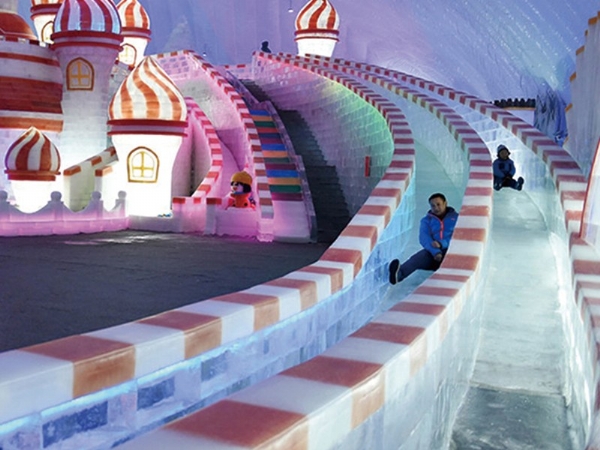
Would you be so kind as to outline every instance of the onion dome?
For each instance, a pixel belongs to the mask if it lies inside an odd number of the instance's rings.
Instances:
[[[4,11],[0,11],[0,36],[10,39],[13,38],[22,38],[30,40],[37,40],[37,37],[25,20],[17,14]]]
[[[96,32],[120,35],[121,31],[121,25],[119,15],[115,6],[111,0],[65,0],[57,13],[54,25],[54,40],[62,33],[77,32]]]
[[[185,100],[179,90],[170,78],[152,57],[145,57],[142,61],[128,76],[123,82],[113,98],[109,107],[109,125],[117,125],[125,123],[138,122],[154,123],[163,125],[170,123],[179,127],[185,127],[187,115]]]
[[[323,37],[338,40],[339,31],[339,16],[329,0],[310,0],[300,11],[295,21],[296,33],[295,31],[296,40],[309,37]]]
[[[31,127],[18,138],[9,148],[5,158],[5,172],[10,180],[54,181],[59,172],[60,166],[60,156],[56,147],[47,137],[34,127]]]
[[[125,36],[149,37],[150,33],[150,22],[148,14],[140,3],[136,0],[122,0],[117,6],[117,10],[121,21],[122,29],[122,34]]]

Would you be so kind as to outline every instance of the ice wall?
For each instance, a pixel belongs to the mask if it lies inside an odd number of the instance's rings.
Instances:
[[[570,99],[568,83],[575,66],[575,51],[583,44],[587,20],[600,9],[600,0],[490,0],[485,2],[476,0],[429,0],[418,2],[411,0],[372,0],[367,2],[337,0],[333,2],[340,16],[340,40],[334,53],[336,57],[371,63],[411,73],[473,94],[485,99],[524,97],[535,97],[540,89],[551,89],[559,92],[568,105]],[[260,48],[261,41],[268,40],[273,51],[296,52],[293,36],[295,18],[305,0],[180,0],[168,2],[161,0],[140,0],[152,19],[152,39],[147,52],[154,53],[190,48],[206,56],[214,64],[227,64],[249,62],[251,52]],[[25,19],[29,17],[30,0],[19,0],[19,12]],[[287,12],[291,4],[294,13]]]

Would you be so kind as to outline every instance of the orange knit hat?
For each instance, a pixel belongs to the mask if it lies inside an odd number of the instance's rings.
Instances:
[[[234,173],[231,178],[231,182],[239,182],[244,184],[251,185],[252,183],[252,176],[246,172],[244,171],[239,171],[241,172]]]

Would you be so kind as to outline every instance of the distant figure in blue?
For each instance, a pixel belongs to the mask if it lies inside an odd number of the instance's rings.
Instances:
[[[458,214],[453,207],[448,206],[446,198],[442,193],[434,193],[428,198],[430,209],[420,222],[419,241],[423,249],[414,254],[405,262],[401,264],[398,259],[393,259],[389,265],[389,281],[393,286],[417,270],[427,270],[434,271],[439,268],[448,249],[453,232],[458,218]]]
[[[506,146],[501,144],[497,148],[497,158],[493,163],[494,189],[498,191],[504,187],[510,187],[521,192],[524,180],[521,176],[516,180],[513,178],[516,172],[514,162],[509,158],[510,152]]]
[[[272,53],[269,47],[269,42],[267,41],[263,41],[261,45],[261,51],[267,53]]]

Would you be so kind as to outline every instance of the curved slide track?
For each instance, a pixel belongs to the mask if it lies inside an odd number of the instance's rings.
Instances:
[[[480,345],[465,406],[461,411],[452,438],[449,429],[437,423],[412,423],[419,433],[411,435],[397,430],[397,418],[406,417],[397,410],[393,419],[378,411],[377,398],[388,408],[388,371],[365,367],[377,360],[375,348],[360,339],[377,339],[374,329],[383,323],[398,325],[397,311],[426,314],[422,303],[411,301],[417,292],[426,292],[435,298],[439,293],[422,289],[446,269],[446,264],[432,277],[409,294],[424,275],[417,276],[388,291],[381,307],[390,309],[320,356],[243,391],[199,412],[128,444],[129,448],[143,448],[153,442],[167,443],[174,439],[179,442],[215,448],[235,443],[246,448],[278,446],[304,448],[331,448],[343,442],[343,448],[403,448],[439,448],[452,439],[455,446],[480,444],[490,438],[533,448],[578,448],[584,435],[569,434],[567,415],[577,413],[565,399],[565,386],[569,368],[555,360],[567,360],[561,312],[568,308],[563,293],[568,284],[562,275],[565,261],[565,243],[560,241],[560,227],[570,223],[561,219],[560,208],[547,209],[539,201],[557,202],[556,194],[539,175],[539,162],[524,169],[532,186],[530,194],[502,191],[493,196],[499,208],[493,215],[494,237],[489,245],[490,260],[478,288],[484,311],[477,312],[471,317],[481,321],[482,336],[470,333],[469,338]],[[416,197],[422,204],[427,192],[444,190],[450,197],[460,202],[459,190],[445,173],[449,165],[441,166],[426,148],[417,152]],[[471,119],[474,128],[485,128],[484,137],[491,150],[500,142],[508,141],[520,151],[527,152],[502,126],[490,124],[454,103],[452,107]],[[431,110],[436,100],[407,86],[395,93]],[[451,383],[438,386],[438,390],[450,398],[465,393]],[[331,393],[340,385],[350,388],[351,405],[344,403],[349,393]],[[427,127],[421,137],[424,141],[433,138],[433,145],[441,143]],[[549,409],[559,422],[544,423]],[[536,319],[537,338],[532,339],[531,317]],[[344,430],[345,437],[331,435],[333,428]],[[379,420],[361,417],[356,425],[357,415],[380,416]],[[473,229],[468,229],[457,238],[475,234]],[[460,353],[475,351],[476,347],[465,346]],[[259,427],[265,420],[271,424],[270,430]],[[479,322],[473,321],[469,328],[479,330]],[[362,378],[355,374],[362,369],[368,373]],[[531,155],[526,155],[520,160],[531,163]],[[470,134],[464,126],[456,134]],[[403,407],[411,397],[404,392]],[[534,287],[530,282],[531,278],[541,280]],[[511,290],[507,293],[506,280],[510,280]],[[446,419],[456,418],[454,410]],[[245,429],[243,433],[231,433],[235,430]],[[412,251],[415,246],[409,244],[407,250]],[[358,359],[363,367],[355,366]],[[344,415],[350,409],[351,417]]]
[[[402,74],[350,62],[257,53],[253,61],[256,80],[276,104],[313,112],[311,127],[330,158],[341,158],[340,147],[355,158],[338,160],[348,180],[358,183],[368,160],[376,179],[363,181],[347,194],[354,209],[351,223],[316,263],[256,287],[194,304],[137,322],[72,338],[68,345],[93,345],[95,352],[78,361],[62,360],[66,343],[50,343],[0,355],[0,366],[14,368],[4,375],[0,393],[18,410],[0,407],[0,443],[25,432],[91,416],[105,416],[107,420],[68,439],[93,439],[100,447],[110,442],[126,448],[231,448],[444,448],[453,440],[458,443],[476,424],[469,420],[469,403],[475,390],[508,391],[507,382],[528,376],[531,385],[515,389],[540,393],[553,400],[563,399],[572,424],[572,442],[587,442],[595,406],[594,345],[590,345],[590,312],[584,288],[572,293],[568,274],[582,274],[594,261],[577,235],[586,182],[567,154],[528,125],[482,100]],[[414,225],[425,211],[429,191],[444,191],[461,214],[450,250],[441,268],[434,275],[417,274],[394,288],[387,284],[387,262],[394,257],[411,254],[415,247]],[[552,367],[560,373],[559,384],[551,371],[534,381],[533,374],[546,372],[546,358],[536,358],[539,368],[523,365],[501,379],[517,349],[538,355],[540,347],[524,348],[517,340],[529,334],[497,335],[494,330],[516,322],[507,312],[524,310],[553,332],[563,351],[544,356],[563,362]],[[498,142],[508,143],[527,181],[525,192],[493,192],[491,185],[491,154]],[[532,252],[523,249],[522,239],[540,246],[538,256],[556,261],[557,279],[547,276],[552,264],[522,264]],[[359,134],[347,138],[335,131],[357,116],[367,127],[356,125]],[[511,302],[498,302],[495,292],[507,293],[499,280],[512,277]],[[518,343],[494,347],[494,340],[516,338]],[[533,289],[524,278],[544,280]],[[458,413],[466,395],[468,408]]]

